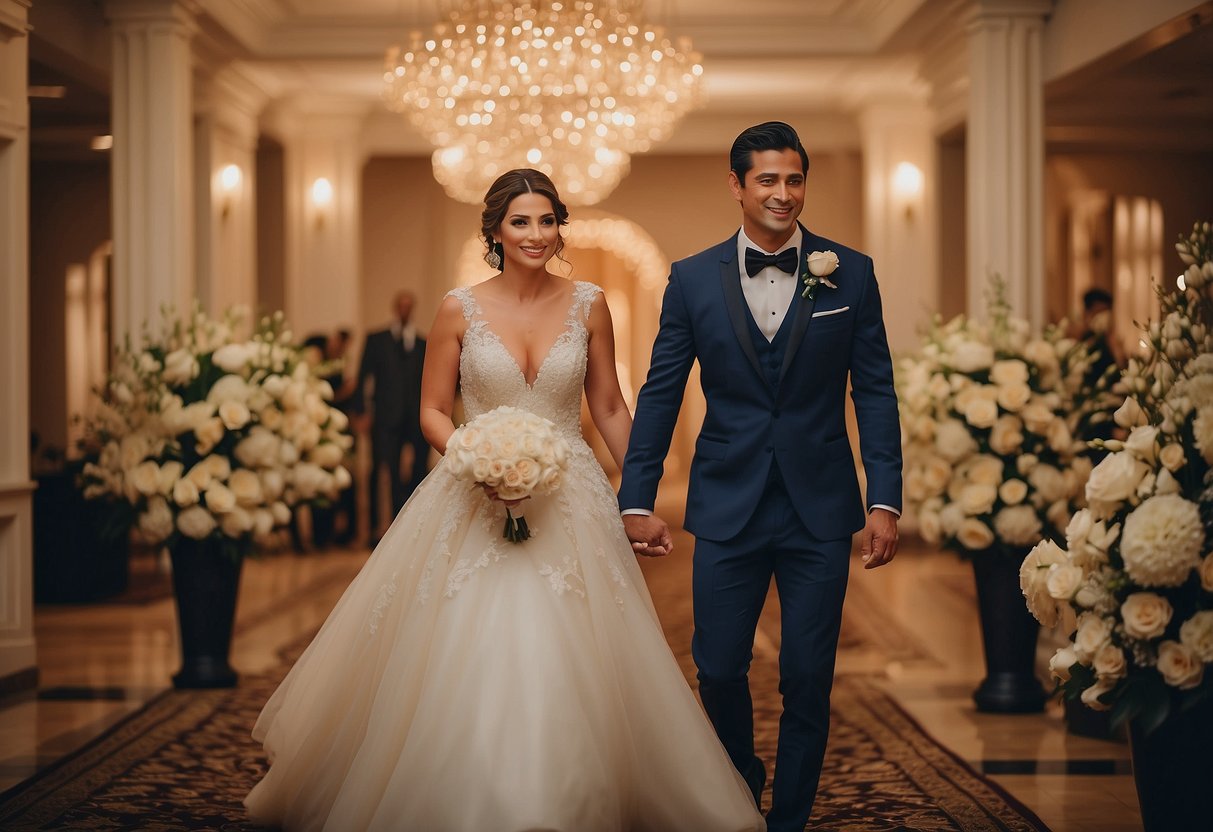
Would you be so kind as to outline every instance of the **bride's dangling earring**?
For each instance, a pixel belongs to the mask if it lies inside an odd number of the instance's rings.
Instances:
[[[502,260],[503,248],[500,242],[494,241],[491,245],[489,250],[484,258],[490,267],[494,269],[500,270],[502,265]]]

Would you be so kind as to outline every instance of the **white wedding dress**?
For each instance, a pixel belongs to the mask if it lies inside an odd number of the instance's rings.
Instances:
[[[523,408],[551,420],[574,447],[563,487],[553,495],[528,500],[525,513],[534,537],[519,545],[503,540],[504,508],[439,464],[415,492],[315,638],[268,702],[252,732],[267,750],[271,769],[244,800],[254,821],[293,830],[436,832],[738,832],[766,828],[746,785],[730,763],[666,644],[640,570],[625,536],[613,490],[580,433],[581,398],[587,359],[586,317],[599,288],[577,282],[565,330],[545,358],[533,386],[484,319],[469,288],[454,290],[468,321],[460,362],[462,392],[468,419],[503,404]]]

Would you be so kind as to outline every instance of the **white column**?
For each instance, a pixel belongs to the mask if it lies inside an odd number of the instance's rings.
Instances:
[[[112,157],[113,229],[114,237],[113,332],[117,340],[129,332],[137,335],[145,322],[158,320],[161,307],[167,304],[185,312],[194,301],[194,262],[191,39],[196,7],[194,0],[107,0],[106,11],[113,30],[112,116],[114,140]]]
[[[235,304],[255,309],[257,305],[255,172],[259,114],[265,100],[265,94],[235,67],[227,67],[210,80],[197,97],[198,107],[195,125],[195,167],[197,254],[197,295],[205,310],[216,315]]]
[[[1041,38],[1044,16],[1053,6],[1052,0],[978,0],[969,25],[970,79],[966,154],[967,204],[967,292],[969,314],[983,315],[989,275],[998,274],[1006,281],[1012,310],[1039,327],[1044,319],[1043,188],[1043,126]]]
[[[0,693],[36,685],[37,675],[33,624],[31,483],[29,461],[29,307],[28,222],[29,114],[27,90],[29,0],[0,0],[0,390],[6,391],[4,413],[0,420]]]
[[[865,107],[859,115],[863,156],[864,206],[864,247],[873,260],[880,285],[890,345],[895,353],[915,348],[919,331],[938,307],[938,218],[932,110],[923,102],[874,102]]]
[[[356,325],[360,319],[361,271],[361,242],[360,231],[361,181],[364,158],[360,137],[362,119],[361,106],[348,112],[294,113],[281,117],[279,132],[283,139],[286,195],[285,260],[285,313],[295,335],[300,338],[315,332],[327,332],[339,325]]]

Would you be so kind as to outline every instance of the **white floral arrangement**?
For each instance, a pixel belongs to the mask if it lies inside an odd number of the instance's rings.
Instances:
[[[1088,350],[1053,327],[1034,337],[1027,321],[1010,317],[1001,281],[993,281],[989,302],[990,323],[981,323],[961,315],[944,324],[937,318],[924,336],[921,352],[899,362],[898,392],[905,439],[905,492],[908,503],[916,510],[920,533],[926,542],[951,548],[964,555],[1002,551],[1019,554],[1045,537],[1059,539],[1081,497],[1092,464],[1081,432],[1101,417],[1087,375],[1093,359]]]
[[[114,372],[99,396],[87,430],[98,453],[82,470],[85,498],[106,499],[134,509],[136,533],[148,544],[173,546],[180,535],[194,540],[216,539],[238,554],[248,551],[252,544],[271,542],[274,530],[289,524],[293,506],[306,502],[330,500],[350,484],[351,476],[342,463],[352,442],[346,415],[328,404],[334,392],[320,374],[332,368],[311,365],[293,340],[280,312],[262,319],[250,338],[236,337],[245,315],[236,309],[217,321],[198,311],[182,322],[166,313],[159,336],[146,332],[138,349],[129,342],[117,353]]]
[[[1077,697],[1093,709],[1113,708],[1113,720],[1140,719],[1147,732],[1163,722],[1175,707],[1208,707],[1213,682],[1213,574],[1213,475],[1213,304],[1213,241],[1209,223],[1202,223],[1176,247],[1187,268],[1174,291],[1160,289],[1161,318],[1142,333],[1147,357],[1130,361],[1122,380],[1130,395],[1114,416],[1128,438],[1097,443],[1110,452],[1093,470],[1085,488],[1089,506],[1076,514],[1066,530],[1066,548],[1044,541],[1027,556],[1021,570],[1021,584],[1030,610],[1047,627],[1059,622],[1072,631],[1071,642],[1057,651],[1049,667],[1068,697]]]
[[[553,494],[561,485],[571,448],[567,440],[558,433],[552,422],[525,410],[508,406],[502,406],[478,416],[455,431],[447,441],[446,462],[455,477],[489,488],[504,502],[523,501],[531,496]],[[507,508],[503,537],[516,544],[527,539],[532,535],[524,515],[514,507]]]

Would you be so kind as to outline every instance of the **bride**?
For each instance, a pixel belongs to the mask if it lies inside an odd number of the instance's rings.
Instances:
[[[493,493],[457,480],[443,463],[436,467],[407,503],[317,635],[266,705],[253,730],[270,759],[269,771],[244,800],[253,821],[294,830],[653,832],[739,832],[765,829],[748,788],[732,766],[668,649],[606,477],[580,434],[581,390],[614,460],[622,464],[632,422],[617,381],[610,314],[598,286],[552,276],[545,264],[560,251],[568,213],[549,178],[526,168],[501,175],[487,193],[481,224],[490,262],[501,274],[472,288],[455,289],[445,298],[428,339],[420,417],[427,440],[441,452],[455,428],[451,416],[458,383],[469,419],[505,404],[551,420],[573,448],[561,490],[525,503],[532,539],[514,545],[500,536],[507,506]],[[669,540],[652,543],[648,554],[668,552]]]

